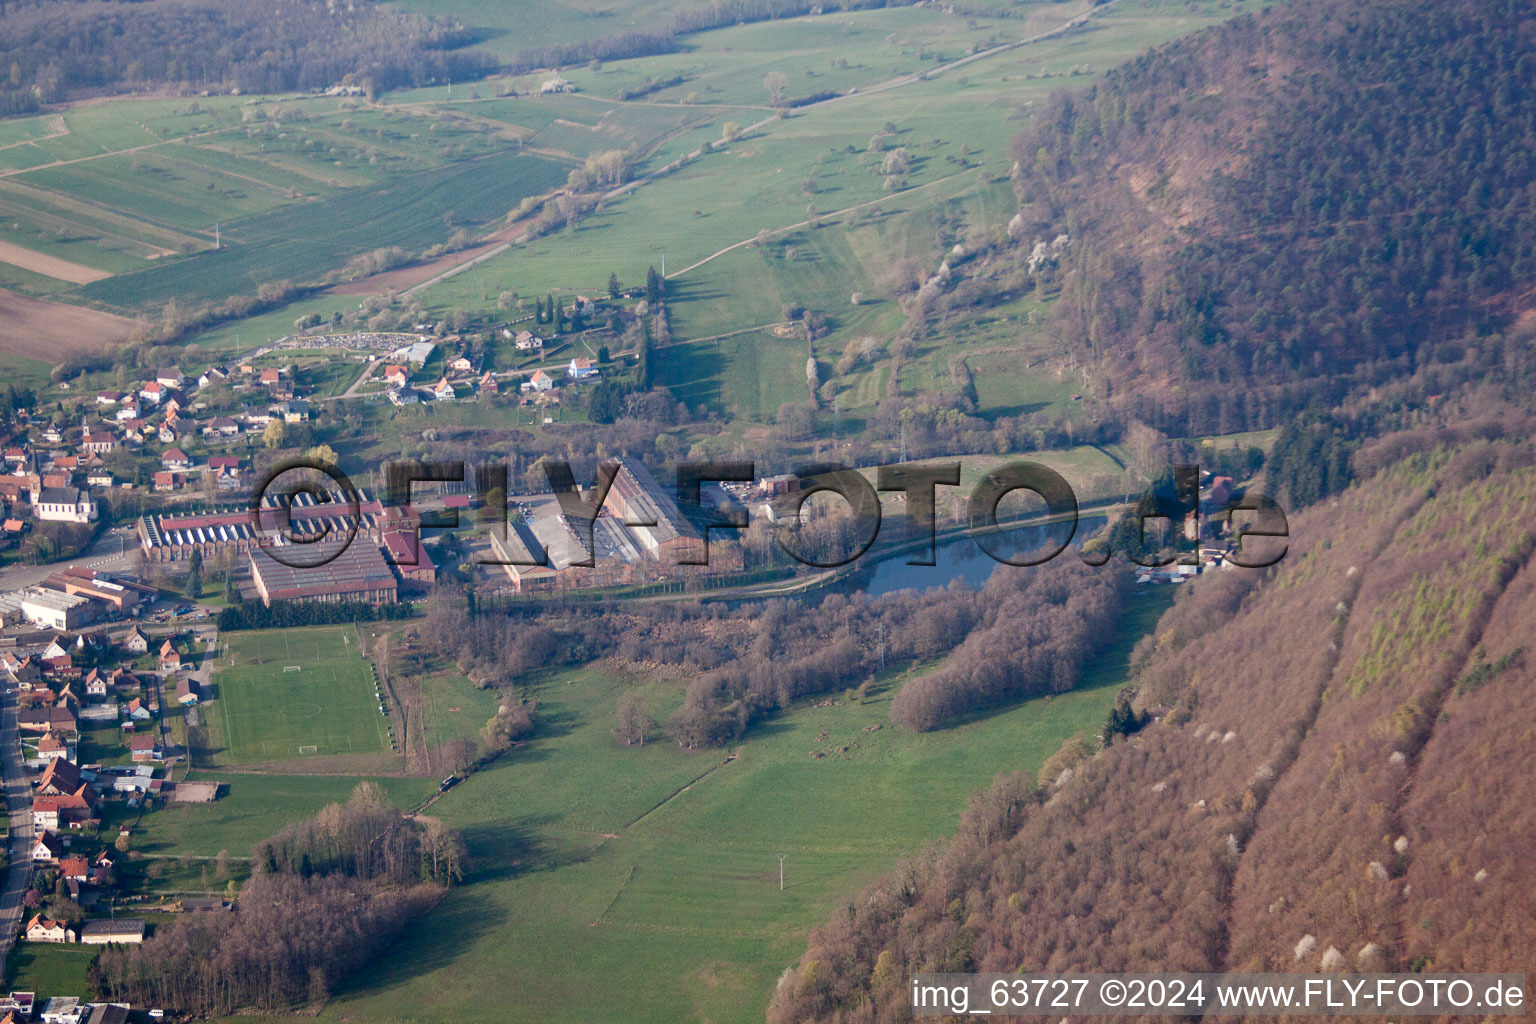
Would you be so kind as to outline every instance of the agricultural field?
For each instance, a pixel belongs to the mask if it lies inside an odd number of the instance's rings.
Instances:
[[[557,673],[529,684],[525,694],[539,700],[540,733],[533,741],[435,802],[430,812],[463,831],[473,859],[472,874],[376,965],[330,1002],[320,1019],[400,1019],[402,1006],[433,1006],[433,1014],[471,1022],[506,1019],[493,994],[515,992],[520,1017],[551,1022],[613,1020],[674,1024],[681,1021],[757,1022],[777,976],[803,949],[806,929],[907,853],[952,831],[966,798],[1003,770],[1034,769],[1072,733],[1099,728],[1122,680],[1130,648],[1167,604],[1161,593],[1133,602],[1120,640],[1097,660],[1080,691],[1017,706],[939,733],[913,734],[890,727],[888,703],[899,676],[863,704],[802,705],[757,727],[732,752],[685,753],[665,741],[619,748],[610,737],[616,695],[636,688],[659,718],[672,710],[681,687],[668,680],[621,680],[596,669]],[[785,889],[778,888],[778,853],[785,853]],[[600,965],[606,983],[598,988],[586,982]]]
[[[226,636],[213,676],[215,699],[198,710],[207,723],[203,758],[218,766],[295,761],[316,757],[376,753],[390,750],[389,719],[379,709],[372,668],[358,650],[358,637],[349,626],[232,633]]]

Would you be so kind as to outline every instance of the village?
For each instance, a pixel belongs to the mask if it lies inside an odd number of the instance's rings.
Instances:
[[[135,823],[151,808],[177,802],[210,803],[219,795],[216,783],[173,781],[171,772],[186,756],[165,715],[172,705],[180,710],[179,728],[196,721],[197,708],[208,692],[215,631],[211,627],[149,626],[121,621],[91,629],[55,620],[56,633],[7,631],[0,660],[4,689],[0,747],[10,812],[7,831],[8,868],[0,898],[0,949],[15,943],[94,947],[142,943],[153,922],[169,914],[228,910],[232,899],[154,894],[152,865],[135,847]],[[98,605],[104,616],[115,620],[126,609],[172,605],[165,595],[125,577],[114,578],[71,567],[51,576],[24,604],[51,593]],[[118,1024],[129,1019],[126,1005],[88,1003],[79,995],[53,993],[41,1003],[34,992],[15,991],[0,1000],[0,1021],[42,1020],[96,1024]],[[174,611],[149,618],[182,619]]]

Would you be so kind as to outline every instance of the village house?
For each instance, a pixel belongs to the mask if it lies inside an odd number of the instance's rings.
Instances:
[[[437,383],[432,386],[430,390],[434,400],[441,401],[450,401],[455,400],[457,396],[453,386],[446,377],[442,377]]]
[[[527,330],[519,330],[515,336],[514,341],[515,348],[519,351],[541,351],[545,343],[541,337]]]
[[[479,393],[483,395],[494,395],[499,393],[499,384],[496,378],[492,372],[487,371],[478,381],[477,386]]]
[[[183,676],[177,679],[176,692],[176,699],[179,704],[188,705],[198,703],[199,697],[195,681],[189,676]]]
[[[47,864],[56,863],[63,851],[63,847],[58,837],[49,832],[43,832],[35,837],[32,847],[32,860],[34,864]]]
[[[138,395],[141,402],[157,406],[170,394],[170,389],[157,381],[152,381],[142,386],[138,391]]]
[[[459,355],[450,361],[447,368],[450,372],[467,374],[473,372],[474,366],[473,362],[465,355]]]
[[[135,734],[128,739],[128,746],[133,762],[139,762],[154,761],[159,759],[160,753],[155,736],[151,733]]]
[[[138,625],[134,625],[123,640],[122,645],[125,650],[134,654],[142,654],[147,653],[149,646],[149,638]]]
[[[546,392],[554,387],[554,380],[544,370],[535,370],[527,381],[523,382],[520,387],[521,392],[525,394],[532,393]]]
[[[403,387],[408,384],[410,374],[405,366],[397,365],[385,365],[383,373],[383,380],[389,385],[395,387]]]
[[[590,359],[586,357],[573,357],[570,361],[567,368],[567,376],[574,381],[584,380],[596,376],[598,371],[594,368]]]
[[[158,651],[159,667],[162,672],[173,672],[179,670],[182,666],[182,657],[173,640],[167,638],[162,644]]]
[[[157,371],[156,382],[168,389],[179,389],[184,383],[186,378],[178,368],[173,366]]]
[[[173,447],[165,451],[161,457],[161,463],[164,468],[174,470],[184,470],[192,467],[192,460],[182,449]]]
[[[73,942],[75,938],[74,932],[68,928],[65,922],[51,919],[37,913],[28,923],[25,932],[26,938],[29,942],[52,943],[60,944]]]
[[[121,393],[113,390],[104,390],[96,393],[95,399],[98,406],[109,406],[117,404],[125,396]]]

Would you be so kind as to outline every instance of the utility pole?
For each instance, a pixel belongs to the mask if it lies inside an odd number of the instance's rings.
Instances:
[[[779,862],[780,886],[780,892],[784,891],[785,887],[784,870],[784,863],[786,855],[782,853],[777,855]]]

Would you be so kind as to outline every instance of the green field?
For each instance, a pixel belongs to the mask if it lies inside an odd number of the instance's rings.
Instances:
[[[89,967],[99,951],[89,947],[22,942],[14,947],[5,964],[5,981],[8,991],[32,991],[37,995],[36,1010],[39,1014],[48,997],[57,995],[85,997],[93,993],[87,981]]]
[[[290,760],[325,755],[371,753],[389,750],[388,719],[379,711],[370,664],[358,654],[356,634],[347,626],[227,634],[213,680],[216,698],[199,710],[208,730],[207,749],[214,763],[221,766]]]
[[[457,166],[413,174],[384,186],[348,191],[329,198],[229,222],[220,229],[226,248],[84,286],[82,296],[116,306],[152,308],[168,299],[211,298],[253,293],[260,284],[283,279],[310,280],[342,266],[351,258],[391,245],[417,252],[445,235],[444,220],[479,225],[503,216],[526,195],[541,193],[565,178],[565,166],[539,157],[508,154]],[[379,217],[381,208],[390,210],[389,217]]]
[[[213,804],[166,804],[141,818],[135,828],[135,848],[149,855],[184,855],[210,857],[225,849],[234,857],[246,857],[254,843],[280,830],[284,825],[311,817],[329,803],[344,802],[361,777],[349,775],[294,775],[231,773],[196,770],[188,777],[192,781],[216,781],[222,784],[219,798]],[[374,778],[399,808],[412,809],[437,789],[437,780],[385,776]]]
[[[553,674],[528,689],[539,702],[540,731],[533,741],[435,802],[430,811],[464,832],[473,860],[470,878],[323,1010],[321,1019],[581,1022],[759,1022],[777,975],[803,951],[807,929],[906,854],[953,831],[967,797],[1007,769],[1034,769],[1072,733],[1100,726],[1123,678],[1129,649],[1166,606],[1167,594],[1133,601],[1118,641],[1095,662],[1081,690],[1047,700],[1033,701],[938,732],[916,735],[889,725],[890,688],[862,703],[818,708],[803,704],[754,728],[727,762],[723,750],[689,754],[662,739],[637,748],[616,747],[610,736],[617,694],[636,686],[660,717],[674,707],[680,686],[664,679],[627,684],[594,668]],[[474,693],[461,678],[459,698],[445,676],[436,696],[457,701]],[[786,889],[778,888],[778,853],[786,854]]]

